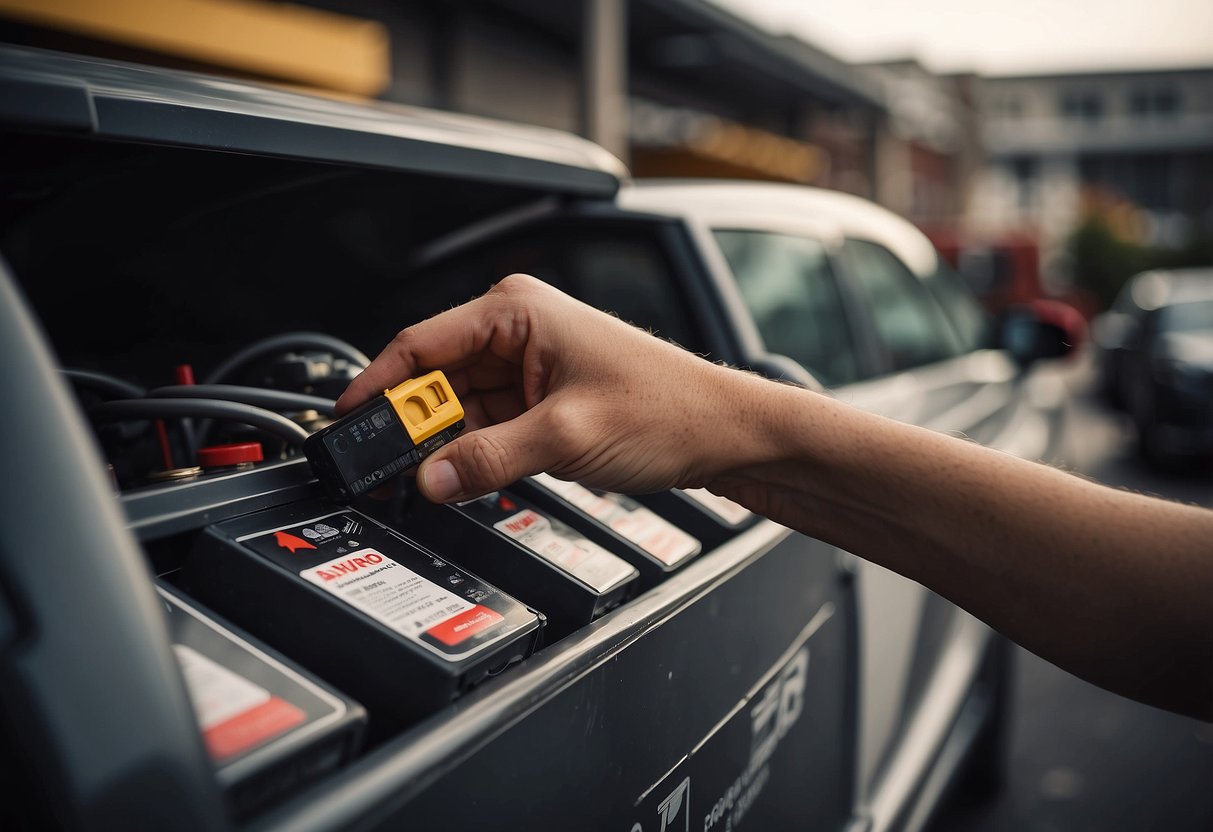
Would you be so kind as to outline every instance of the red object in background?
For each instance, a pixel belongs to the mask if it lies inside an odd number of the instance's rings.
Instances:
[[[944,258],[955,269],[962,274],[990,313],[997,314],[1011,306],[1028,304],[1047,295],[1041,283],[1039,246],[1034,235],[1021,231],[1006,232],[990,237],[971,236],[952,228],[935,228],[924,231]]]
[[[263,460],[263,451],[260,442],[247,442],[210,446],[199,449],[197,453],[198,464],[205,468],[233,466],[239,464],[259,462]]]
[[[196,384],[192,365],[188,364],[177,365],[175,371],[176,381],[178,385],[192,386]]]
[[[1071,347],[1070,357],[1076,356],[1087,337],[1088,329],[1085,318],[1074,306],[1062,301],[1039,298],[1027,304],[1040,321],[1057,327],[1065,332]]]
[[[171,470],[174,466],[171,445],[167,431],[166,425],[164,419],[158,419],[154,422],[160,447],[165,471]]]

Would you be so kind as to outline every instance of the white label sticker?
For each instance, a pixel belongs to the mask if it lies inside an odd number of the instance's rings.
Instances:
[[[549,562],[561,568],[598,592],[604,592],[637,573],[635,568],[609,551],[578,535],[569,527],[552,521],[535,511],[526,509],[494,524],[494,527]]]
[[[199,725],[204,731],[265,703],[271,698],[268,691],[184,644],[173,644]]]
[[[343,557],[301,572],[302,577],[331,593],[395,631],[415,641],[421,634],[473,609],[475,605],[415,573],[372,548],[364,548]]]
[[[727,498],[714,494],[706,489],[699,488],[697,489],[686,489],[682,492],[729,525],[735,526],[743,522],[753,514],[743,506]]]
[[[646,507],[620,495],[609,493],[600,495],[574,482],[563,481],[546,474],[540,474],[533,477],[535,481],[609,527],[622,537],[638,546],[663,564],[674,565],[700,551],[700,541]]]

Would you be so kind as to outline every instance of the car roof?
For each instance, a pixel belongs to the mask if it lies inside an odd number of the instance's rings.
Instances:
[[[0,120],[11,126],[127,141],[174,145],[450,176],[490,183],[543,189],[551,193],[610,197],[628,172],[621,162],[599,146],[577,136],[549,129],[379,102],[354,102],[299,93],[239,80],[22,47],[0,46]]]
[[[925,235],[905,219],[861,197],[824,189],[791,184],[710,180],[655,180],[638,180],[625,184],[617,196],[618,204],[627,209],[692,218],[714,228],[753,228],[814,236],[830,241],[853,237],[879,243],[892,251],[919,276],[930,275],[938,266],[938,254]]]

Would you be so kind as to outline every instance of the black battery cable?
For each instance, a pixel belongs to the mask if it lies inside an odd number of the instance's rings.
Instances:
[[[331,417],[335,415],[335,400],[327,398],[258,387],[222,384],[201,384],[160,387],[147,392],[147,398],[200,399],[209,399],[243,403],[278,412],[314,410],[322,415]]]
[[[368,366],[371,360],[362,352],[348,342],[322,333],[308,332],[292,332],[269,337],[255,342],[242,349],[224,361],[204,379],[204,384],[218,384],[252,362],[267,355],[295,350],[312,349],[326,351],[361,368]]]
[[[309,435],[308,431],[289,419],[273,411],[243,403],[202,398],[144,398],[104,402],[87,411],[90,418],[99,422],[155,418],[201,418],[242,423],[266,431],[293,446],[300,447]]]
[[[123,399],[140,398],[147,394],[144,389],[134,384],[110,375],[98,372],[86,370],[63,368],[59,372],[77,388],[88,390],[105,399]]]

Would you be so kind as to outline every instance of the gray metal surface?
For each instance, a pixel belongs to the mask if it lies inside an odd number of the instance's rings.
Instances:
[[[5,773],[5,786],[37,790],[7,798],[0,814],[32,808],[35,818],[52,813],[56,823],[76,829],[220,829],[225,825],[221,804],[143,557],[122,519],[103,473],[104,465],[38,329],[0,261],[0,349],[7,357],[0,365],[0,389],[13,392],[13,405],[0,410],[0,594],[21,612],[0,661],[0,734],[6,741],[0,768],[20,760],[20,770]],[[42,793],[46,803],[9,803]]]
[[[461,177],[571,194],[610,196],[627,173],[620,162],[594,144],[561,132],[400,106],[361,105],[282,91],[272,87],[196,74],[17,47],[0,47],[0,121],[34,128],[65,130],[114,139],[212,148],[218,142],[225,150]]]

